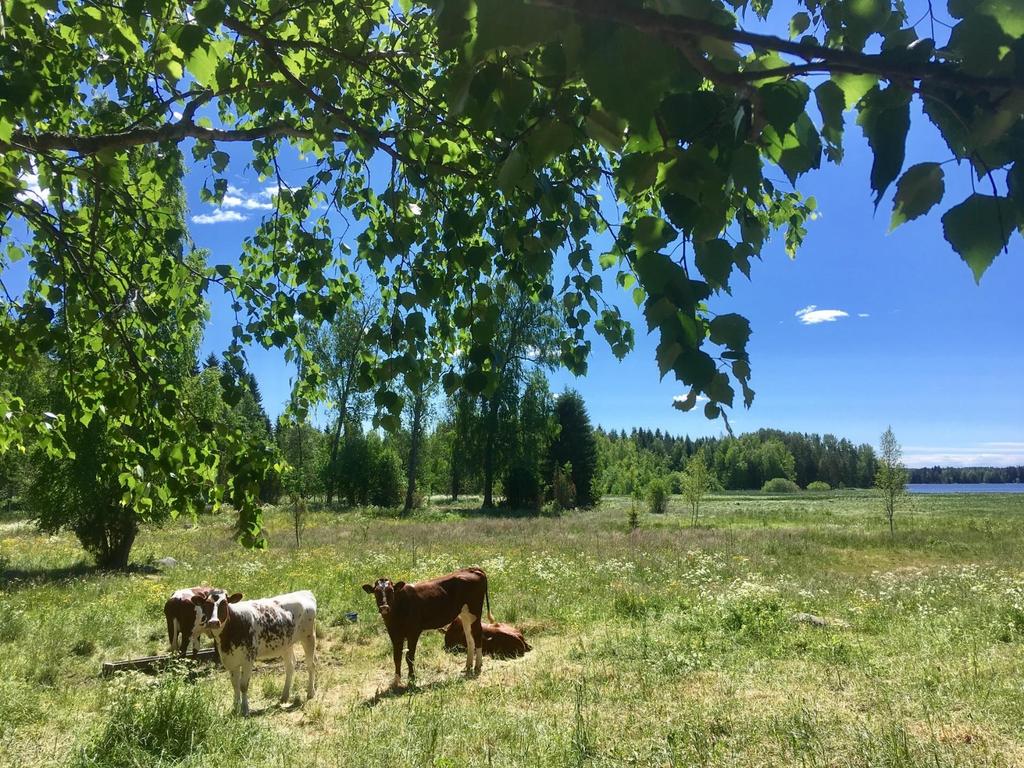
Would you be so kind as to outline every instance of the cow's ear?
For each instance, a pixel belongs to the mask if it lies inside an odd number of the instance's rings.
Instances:
[[[399,581],[393,585],[394,589],[396,592],[402,590],[406,585],[407,584],[403,581]]]
[[[198,595],[193,595],[190,599],[192,604],[198,606],[202,606],[206,601],[205,597]]]
[[[363,584],[362,587],[363,591],[371,595],[374,591],[374,587],[368,584]]]
[[[235,593],[227,598],[227,603],[237,603],[241,601],[243,597],[242,593]]]

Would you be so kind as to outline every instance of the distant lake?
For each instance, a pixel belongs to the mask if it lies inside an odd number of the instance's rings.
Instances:
[[[933,494],[939,493],[1024,493],[1024,483],[961,484],[923,483],[925,484],[907,484],[907,490],[911,493]]]

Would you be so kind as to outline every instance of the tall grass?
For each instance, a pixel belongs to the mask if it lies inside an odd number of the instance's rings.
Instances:
[[[435,503],[427,516],[401,520],[375,513],[310,511],[299,549],[286,510],[268,511],[270,550],[250,553],[234,544],[230,515],[203,517],[195,530],[178,523],[142,531],[137,560],[173,556],[181,565],[162,573],[101,574],[82,567],[74,541],[15,526],[0,530],[0,667],[0,766],[303,766],[747,766],[924,767],[1024,765],[1024,497],[920,498],[898,521],[894,543],[870,493],[830,492],[798,495],[721,494],[708,498],[701,528],[692,528],[681,503],[629,530],[629,499],[607,499],[598,510],[555,517],[487,517],[465,506]],[[99,678],[100,661],[161,652],[166,644],[161,605],[173,588],[206,582],[257,597],[308,587],[318,596],[321,665],[316,699],[284,708],[275,703],[284,675],[280,663],[260,663],[250,689],[254,718],[231,715],[231,682],[222,668],[190,666],[154,677]],[[486,662],[480,678],[463,680],[460,659],[444,654],[437,634],[424,634],[417,653],[418,687],[391,694],[389,642],[362,584],[378,575],[413,581],[471,563],[488,570],[493,613],[521,627],[534,649],[525,659]],[[800,611],[826,618],[825,628],[792,621]]]

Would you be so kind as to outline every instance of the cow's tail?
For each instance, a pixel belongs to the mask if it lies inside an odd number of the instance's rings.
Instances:
[[[488,623],[494,623],[494,619],[490,609],[489,596],[489,590],[488,583],[485,575],[485,597],[487,613],[487,619]]]
[[[177,645],[177,639],[178,629],[175,625],[176,621],[169,612],[166,615],[168,635],[169,644],[172,653],[178,650]]]

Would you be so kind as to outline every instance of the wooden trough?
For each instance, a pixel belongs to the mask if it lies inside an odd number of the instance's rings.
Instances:
[[[102,664],[101,676],[107,677],[117,672],[136,670],[151,673],[157,672],[164,668],[169,662],[176,660],[192,660],[206,662],[215,662],[220,660],[216,647],[201,648],[196,654],[190,653],[184,656],[176,654],[164,654],[117,661],[107,661]]]

